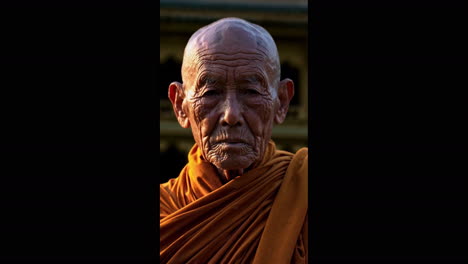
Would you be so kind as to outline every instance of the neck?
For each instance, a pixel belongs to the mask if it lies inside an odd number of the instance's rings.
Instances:
[[[225,170],[218,168],[217,167],[218,173],[223,184],[228,182],[234,178],[238,176],[242,176],[244,173],[244,169],[229,170]]]
[[[260,162],[261,161],[256,161],[248,167],[244,169],[226,170],[219,168],[215,166],[215,167],[217,170],[222,183],[224,184],[228,182],[238,176],[241,176],[247,172],[257,167]]]

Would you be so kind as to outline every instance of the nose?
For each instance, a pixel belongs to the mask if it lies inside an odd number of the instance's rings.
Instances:
[[[222,115],[221,120],[221,124],[224,126],[237,126],[242,125],[243,121],[242,110],[241,104],[238,101],[235,95],[231,94],[227,95],[224,103],[223,106],[224,113]]]

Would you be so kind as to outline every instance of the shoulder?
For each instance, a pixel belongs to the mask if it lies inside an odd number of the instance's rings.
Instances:
[[[305,147],[300,149],[294,154],[289,166],[288,170],[294,171],[295,174],[305,175],[303,176],[307,177],[308,173],[308,148]]]
[[[304,148],[299,148],[301,149],[297,150],[296,154],[306,155],[308,154],[308,147],[302,147]]]
[[[164,183],[160,184],[160,194],[168,193],[173,191],[174,187],[177,185],[178,179],[179,178],[173,178],[168,181]]]
[[[294,155],[293,159],[300,160],[307,166],[308,158],[308,148],[306,147],[299,149]]]
[[[177,199],[175,199],[174,192],[174,186],[176,185],[177,179],[176,177],[175,179],[171,179],[167,182],[160,185],[160,219],[164,218],[168,215],[177,210]]]

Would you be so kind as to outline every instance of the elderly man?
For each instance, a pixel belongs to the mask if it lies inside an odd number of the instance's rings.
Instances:
[[[237,18],[224,18],[200,29],[192,35],[185,49],[182,67],[183,84],[176,82],[170,84],[168,94],[178,121],[183,128],[191,128],[195,143],[188,156],[188,162],[178,177],[160,185],[160,263],[254,263],[258,264],[307,263],[307,215],[308,211],[307,196],[307,147],[294,154],[276,149],[271,137],[273,123],[282,123],[286,116],[289,104],[294,94],[294,85],[290,79],[280,80],[280,66],[277,48],[270,34],[262,27]]]

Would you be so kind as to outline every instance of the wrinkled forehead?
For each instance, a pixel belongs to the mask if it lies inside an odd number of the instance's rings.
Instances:
[[[276,47],[273,40],[267,31],[259,26],[240,19],[224,19],[211,24],[197,31],[191,38],[188,43],[187,48],[198,50],[199,52],[208,51],[222,51],[236,53],[247,51],[253,52],[258,51],[268,54],[272,52],[276,53]]]
[[[267,68],[268,68],[276,75],[277,70],[279,74],[279,59],[276,46],[271,36],[264,28],[241,19],[233,18],[222,19],[200,29],[192,35],[185,49],[183,61],[182,75],[190,74],[190,68],[197,67],[197,64],[205,60],[213,60],[230,57],[232,58],[248,56],[253,56],[258,60],[262,60]]]

